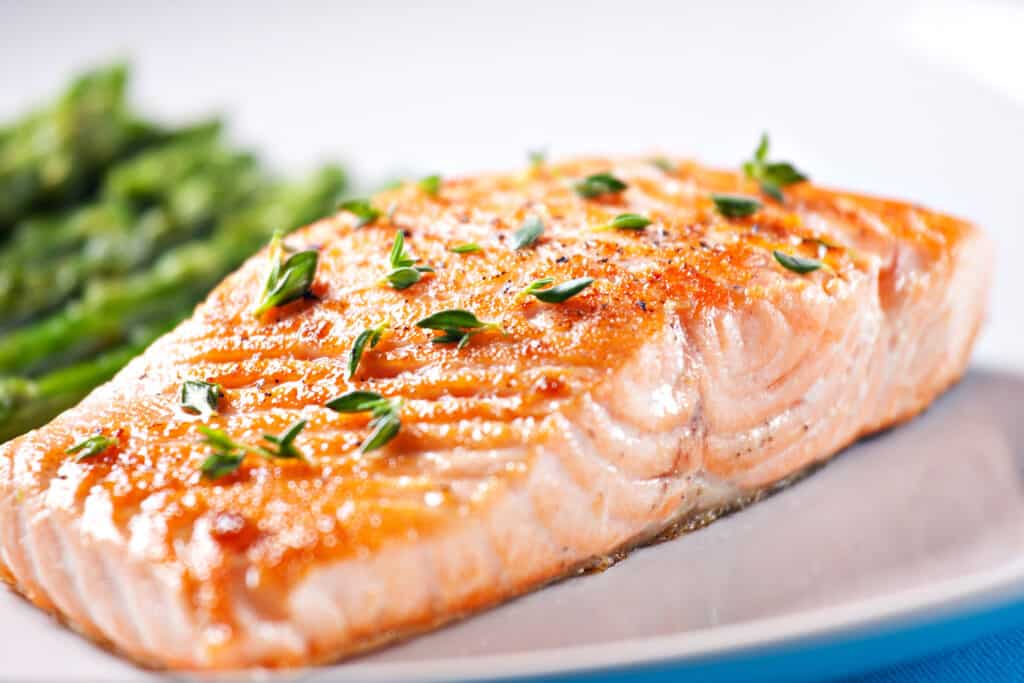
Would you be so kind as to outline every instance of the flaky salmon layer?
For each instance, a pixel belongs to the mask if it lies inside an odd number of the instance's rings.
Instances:
[[[745,176],[679,161],[668,171],[643,159],[585,159],[536,167],[525,173],[447,179],[435,196],[412,184],[373,198],[382,215],[364,228],[346,211],[289,236],[289,247],[320,249],[312,295],[257,318],[251,314],[270,258],[264,251],[221,284],[189,319],[80,404],[47,426],[0,447],[0,561],[13,588],[84,633],[150,665],[197,669],[297,665],[339,658],[489,607],[654,538],[672,526],[736,504],[831,456],[856,438],[916,414],[962,374],[985,308],[991,247],[971,224],[912,205],[823,189],[804,183],[787,188],[785,205],[769,199],[750,217],[725,219],[710,197],[713,192],[760,194]],[[248,456],[236,472],[212,481],[199,472],[209,453],[196,427],[205,423],[250,444],[301,419],[309,421],[294,443],[306,458],[277,461]],[[404,400],[399,435],[379,451],[361,453],[370,415],[334,413],[324,403],[354,388]],[[473,335],[468,345],[437,344],[415,323],[430,314],[457,307],[502,327]],[[400,292],[382,281],[395,232],[402,230],[410,252],[436,270]],[[223,385],[217,415],[202,417],[179,407],[180,386],[189,378]],[[556,283],[589,276],[595,284],[563,303],[549,304],[518,293],[533,280],[551,277]],[[346,380],[348,354],[359,332],[384,322],[389,324],[379,344],[366,350],[354,376]],[[574,181],[608,171],[629,188],[588,199],[573,190]],[[83,461],[65,450],[98,432],[113,440],[111,448]],[[536,244],[513,250],[513,235],[527,218],[539,218],[545,229]],[[641,213],[653,222],[643,230],[600,230],[621,213]],[[824,263],[808,274],[786,269],[772,256],[774,250]],[[457,255],[452,246],[476,242],[481,250]]]

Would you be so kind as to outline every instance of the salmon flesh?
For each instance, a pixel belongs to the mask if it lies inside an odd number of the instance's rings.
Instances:
[[[265,249],[219,285],[187,320],[78,405],[48,425],[0,447],[0,573],[15,590],[87,636],[147,665],[187,669],[297,666],[341,658],[472,614],[619,555],[668,531],[737,505],[829,458],[855,439],[916,415],[962,375],[986,308],[992,247],[974,225],[921,207],[796,183],[779,203],[740,171],[718,171],[685,161],[587,158],[535,166],[525,172],[447,179],[436,185],[410,183],[372,198],[375,216],[344,211],[286,237],[287,248],[318,250],[314,280],[302,297],[254,316],[273,253]],[[198,427],[206,425],[243,444],[266,446],[300,419],[307,422],[290,443],[298,457],[261,457],[262,450],[241,451],[235,469],[208,477],[201,469],[213,451]],[[391,423],[381,448],[361,449],[380,422],[372,411],[338,412],[325,404],[355,389],[380,395]],[[388,283],[389,253],[399,231],[415,264],[434,268],[401,290]],[[213,411],[184,410],[180,397],[186,379],[222,386]],[[416,323],[442,310],[467,310],[485,325],[435,332]],[[541,300],[535,293],[584,277],[594,282],[561,302]],[[381,332],[366,345],[351,377],[348,370],[353,343],[365,329]],[[94,435],[106,439],[100,452],[69,454],[68,449]],[[746,194],[739,209],[717,206],[712,193]],[[594,192],[578,183],[594,174],[608,174]]]

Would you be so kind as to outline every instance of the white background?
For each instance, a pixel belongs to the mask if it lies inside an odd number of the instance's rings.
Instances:
[[[498,3],[200,3],[25,3],[0,1],[0,116],[8,116],[49,95],[62,80],[84,66],[122,56],[136,65],[136,93],[149,110],[169,116],[230,113],[234,137],[255,146],[282,168],[301,169],[323,160],[342,159],[367,188],[396,174],[506,168],[524,163],[526,149],[546,146],[552,154],[666,151],[721,165],[736,165],[749,154],[762,128],[771,131],[777,155],[794,161],[818,182],[910,199],[971,218],[991,232],[998,242],[997,291],[978,359],[1024,368],[1019,302],[1024,286],[1024,4],[999,2],[695,3],[628,0],[559,4],[526,0]]]

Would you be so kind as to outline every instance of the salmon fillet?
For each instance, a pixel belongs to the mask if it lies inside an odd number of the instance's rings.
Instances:
[[[912,205],[798,184],[786,188],[784,205],[769,198],[741,172],[711,170],[686,160],[657,166],[644,159],[589,158],[538,166],[526,172],[444,180],[438,189],[411,183],[373,198],[380,215],[367,226],[347,210],[288,236],[289,247],[320,250],[310,295],[254,317],[271,254],[264,250],[221,284],[189,319],[82,402],[47,426],[0,447],[0,557],[3,575],[14,589],[82,633],[150,666],[196,669],[293,666],[333,660],[460,618],[605,561],[664,533],[729,510],[835,454],[855,439],[915,415],[962,374],[986,307],[991,246],[971,224]],[[293,443],[304,458],[276,459],[247,455],[236,470],[214,480],[200,471],[211,450],[197,428],[205,424],[249,445],[283,432],[300,417],[308,422]],[[361,452],[373,415],[332,411],[325,404],[352,389],[402,400],[398,434],[377,451]],[[445,309],[463,309],[495,325],[456,343],[431,343],[435,333],[415,323]],[[436,270],[402,291],[382,281],[397,230],[413,255]],[[190,378],[223,386],[215,415],[197,415],[179,406],[180,386]],[[520,293],[535,279],[552,278],[555,285],[584,276],[594,283],[560,304]],[[726,218],[710,194],[743,193],[763,203],[749,216]],[[348,356],[358,334],[387,322],[377,345],[367,344],[354,376],[347,378]],[[628,186],[583,197],[573,183],[602,172]],[[83,460],[65,451],[99,433],[111,446]],[[640,229],[604,229],[620,214],[639,214],[652,222]],[[787,256],[815,260],[822,266],[807,273],[784,265]],[[517,248],[523,223],[544,228],[535,242]],[[479,251],[450,252],[464,242],[479,244]]]

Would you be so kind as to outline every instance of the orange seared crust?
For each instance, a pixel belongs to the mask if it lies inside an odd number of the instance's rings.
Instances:
[[[950,278],[962,243],[977,237],[971,224],[908,204],[827,190],[808,184],[788,188],[785,206],[771,201],[749,218],[725,219],[715,211],[711,192],[758,194],[757,186],[740,175],[681,161],[668,173],[642,159],[585,159],[537,167],[528,173],[449,179],[433,197],[411,184],[373,198],[384,215],[374,224],[356,230],[354,217],[344,212],[290,235],[289,246],[321,250],[312,296],[255,319],[250,310],[261,288],[267,254],[259,254],[217,288],[191,319],[152,347],[109,384],[46,427],[0,447],[0,483],[10,507],[28,503],[64,519],[81,519],[75,533],[128,548],[136,561],[160,567],[179,581],[187,612],[196,616],[213,649],[232,640],[238,586],[248,586],[257,611],[268,618],[289,618],[285,595],[314,570],[344,560],[370,557],[392,545],[436,537],[484,511],[531,476],[538,447],[562,438],[563,423],[550,417],[583,410],[581,401],[629,368],[645,344],[677,326],[686,331],[720,325],[723,344],[742,335],[728,328],[724,313],[740,315],[764,305],[795,311],[841,299],[851,290],[893,312],[915,300],[915,288]],[[200,477],[199,465],[208,454],[195,428],[203,421],[176,406],[181,381],[189,378],[218,383],[225,388],[219,414],[204,421],[249,444],[282,431],[299,417],[310,422],[296,442],[306,461],[248,459],[239,471],[213,483]],[[751,494],[796,471],[786,459],[768,471],[759,450],[713,457],[680,447],[670,475],[700,470]],[[338,414],[323,407],[328,400],[353,388],[404,399],[401,434],[378,454],[359,454],[369,416]],[[464,308],[503,329],[477,334],[465,349],[430,342],[433,333],[414,326],[422,317],[450,308]],[[410,252],[437,271],[404,291],[381,283],[396,230],[403,230]],[[551,305],[516,296],[533,279],[594,277],[594,285],[563,304]],[[426,628],[558,578],[559,574],[539,574],[502,594],[484,590],[463,602],[459,614],[424,613],[420,623],[405,622],[404,631]],[[607,170],[629,183],[625,192],[586,201],[572,190],[575,180]],[[344,379],[347,354],[359,332],[386,321],[389,328],[379,346],[367,350],[354,378]],[[79,463],[64,450],[97,430],[117,439],[115,448]],[[515,251],[509,247],[514,231],[530,216],[540,217],[546,229],[536,246]],[[387,631],[305,652],[315,659],[365,648],[400,631]],[[826,267],[805,276],[785,270],[773,259],[772,250],[821,259]],[[869,431],[922,409],[941,387],[924,387],[918,400],[855,431]],[[620,213],[644,213],[653,224],[638,232],[598,230]],[[846,342],[816,322],[792,331],[820,334],[823,348]],[[16,580],[18,588],[43,607],[51,607],[44,589]],[[478,253],[454,254],[449,249],[471,241],[483,247]],[[960,345],[949,367],[959,373],[969,347]],[[562,575],[594,560],[574,558],[559,565]],[[451,451],[462,455],[456,475],[446,469]],[[647,534],[605,551],[634,546]]]

